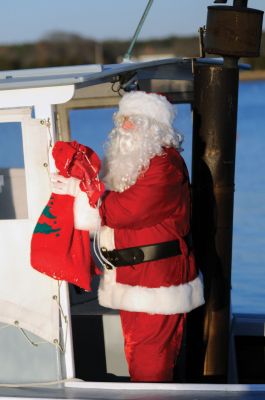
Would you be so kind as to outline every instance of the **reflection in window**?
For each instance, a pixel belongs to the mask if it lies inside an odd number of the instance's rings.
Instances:
[[[27,218],[28,214],[27,209],[26,184],[25,179],[24,161],[23,152],[22,135],[21,124],[17,122],[13,123],[0,123],[0,219],[20,219]]]

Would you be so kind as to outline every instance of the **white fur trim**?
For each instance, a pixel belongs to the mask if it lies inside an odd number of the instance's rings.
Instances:
[[[99,214],[99,210],[90,206],[86,193],[81,191],[75,198],[73,207],[74,213],[74,225],[76,229],[82,230],[86,230],[90,232],[90,235],[93,235],[96,231],[99,224],[100,215]]]
[[[114,233],[114,229],[111,228],[105,225],[100,228],[100,247],[103,247],[110,251],[114,249],[115,249]]]
[[[117,115],[124,115],[128,116],[133,115],[144,115],[166,125],[171,126],[175,117],[175,110],[171,103],[163,96],[156,94],[152,93],[148,94],[144,92],[140,91],[126,93],[122,98],[119,104],[119,110]]]
[[[152,314],[161,314],[168,315],[188,312],[204,304],[203,285],[201,277],[199,276],[192,281],[176,286],[154,288],[150,288],[137,286],[132,286],[116,282],[116,270],[111,270],[109,271],[105,271],[103,278],[101,280],[98,292],[99,304],[103,306],[115,309],[119,309],[128,311],[145,312]]]

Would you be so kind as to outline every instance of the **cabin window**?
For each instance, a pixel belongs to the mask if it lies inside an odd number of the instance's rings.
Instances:
[[[71,139],[88,146],[92,148],[97,153],[100,158],[102,158],[104,151],[103,145],[107,138],[109,133],[114,126],[112,118],[113,117],[113,113],[117,111],[117,107],[113,108],[101,108],[79,109],[73,109],[69,112]]]
[[[23,219],[28,217],[25,175],[22,136],[22,130],[20,122],[11,122],[9,123],[0,123],[0,219]]]

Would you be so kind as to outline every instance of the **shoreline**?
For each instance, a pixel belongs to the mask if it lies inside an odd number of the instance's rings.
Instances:
[[[249,71],[244,70],[239,72],[239,77],[240,81],[244,81],[261,80],[265,80],[265,70],[247,70]]]

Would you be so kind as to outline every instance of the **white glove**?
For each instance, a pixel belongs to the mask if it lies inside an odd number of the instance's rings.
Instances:
[[[89,231],[90,235],[90,238],[92,238],[101,224],[100,221],[99,209],[91,207],[89,203],[88,198],[85,192],[82,191],[75,197],[73,209],[74,213],[74,225],[76,229]]]
[[[56,174],[52,174],[51,177],[51,189],[53,193],[63,195],[69,195],[75,197],[81,192],[80,186],[79,186],[81,181],[79,179],[72,177],[66,178],[60,175]]]

